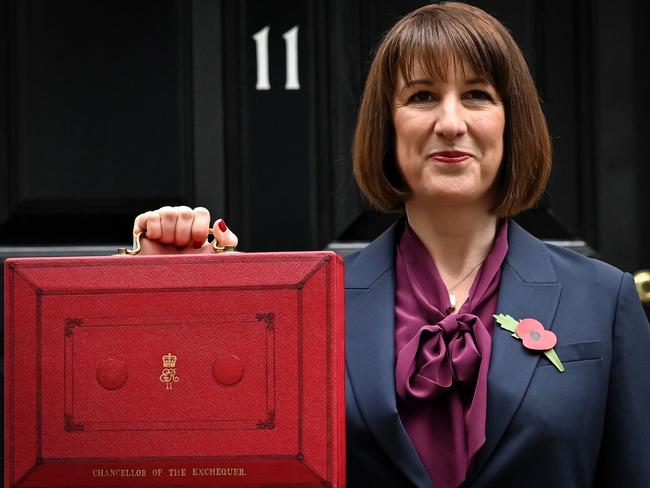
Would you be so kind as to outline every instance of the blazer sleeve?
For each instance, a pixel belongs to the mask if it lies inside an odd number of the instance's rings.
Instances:
[[[630,488],[646,488],[650,486],[650,325],[638,298],[632,276],[628,273],[624,273],[621,282],[614,321],[612,343],[612,358],[605,423],[595,487],[624,486]]]

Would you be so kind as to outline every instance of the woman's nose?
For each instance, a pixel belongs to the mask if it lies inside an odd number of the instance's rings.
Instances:
[[[438,112],[435,123],[435,133],[441,137],[451,141],[467,132],[467,127],[464,115],[464,108],[461,101],[452,95],[444,98],[438,107]]]

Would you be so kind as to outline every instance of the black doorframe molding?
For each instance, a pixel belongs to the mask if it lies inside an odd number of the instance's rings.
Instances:
[[[218,0],[191,0],[191,7],[191,69],[187,71],[192,73],[192,107],[194,178],[194,205],[207,207],[211,212],[213,221],[218,217],[226,217],[226,195],[227,187],[225,179],[225,150],[223,84],[224,74],[222,16],[222,2]]]

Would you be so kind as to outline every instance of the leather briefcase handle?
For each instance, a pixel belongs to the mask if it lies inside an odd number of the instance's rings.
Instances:
[[[133,249],[122,248],[118,248],[117,252],[121,255],[135,255],[139,254],[141,250],[141,246],[140,241],[141,237],[146,237],[146,232],[142,231],[137,232],[135,230],[133,233]],[[236,246],[219,246],[216,238],[212,240],[211,246],[215,253],[232,252],[236,250]],[[214,236],[214,232],[212,228],[209,228],[208,234]]]

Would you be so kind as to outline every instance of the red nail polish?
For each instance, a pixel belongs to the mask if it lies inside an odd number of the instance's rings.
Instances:
[[[228,229],[224,221],[222,220],[220,220],[218,224],[219,229],[223,232],[226,232]]]

